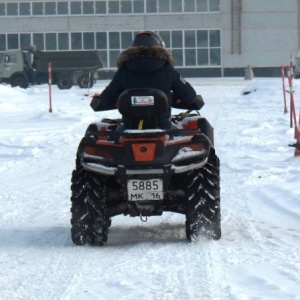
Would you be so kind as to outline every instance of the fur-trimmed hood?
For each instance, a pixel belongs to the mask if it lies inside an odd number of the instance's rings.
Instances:
[[[117,65],[118,69],[125,67],[135,72],[140,73],[149,73],[154,72],[162,67],[167,64],[174,65],[173,59],[170,52],[164,48],[158,47],[131,47],[121,52],[117,60]]]

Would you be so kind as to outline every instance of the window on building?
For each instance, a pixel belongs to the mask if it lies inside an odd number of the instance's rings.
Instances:
[[[220,49],[210,49],[210,65],[213,66],[219,66],[221,63],[221,54]]]
[[[0,16],[4,16],[5,14],[5,3],[0,3]]]
[[[99,51],[101,59],[103,66],[103,68],[108,68],[108,62],[107,51],[103,51],[101,50]]]
[[[134,36],[137,32],[134,31],[114,32],[91,32],[55,33],[36,33],[32,34],[32,40],[30,33],[18,34],[0,34],[0,51],[4,51],[7,49],[27,48],[31,42],[35,44],[39,50],[70,50],[97,49],[100,53],[105,68],[115,68],[118,55],[124,49],[130,47]],[[221,66],[221,31],[216,29],[208,30],[169,30],[159,31],[160,35],[165,42],[166,46],[172,53],[176,67],[198,67]]]
[[[120,6],[121,4],[121,13],[127,14],[131,14],[132,12],[132,1],[121,1]]]
[[[0,51],[5,51],[6,49],[6,35],[4,34],[0,34]]]
[[[197,52],[197,65],[202,66],[208,66],[209,64],[209,62],[208,49],[198,49]]]
[[[196,11],[199,12],[207,12],[208,10],[208,1],[210,0],[196,0]]]
[[[108,48],[107,45],[107,33],[105,32],[97,32],[96,35],[96,48],[99,49],[106,50]]]
[[[28,34],[24,33],[25,34],[20,34],[20,45],[21,49],[28,48],[28,47],[31,43],[31,36],[28,32]]]
[[[87,49],[85,50],[91,49],[95,49],[95,40],[94,33],[92,32],[84,32],[83,35],[83,49]]]
[[[158,10],[161,14],[162,13],[170,12],[170,1],[168,0],[158,0]]]
[[[34,43],[37,47],[37,49],[41,50],[45,50],[44,43],[44,34],[40,33],[34,33],[33,36],[33,45]]]
[[[184,39],[185,43],[184,43],[186,48],[195,48],[196,46],[195,31],[193,30],[186,30],[184,33]]]
[[[45,34],[46,50],[57,50],[57,46],[56,33],[47,33]]]
[[[210,47],[210,65],[220,65],[221,63],[221,49],[220,51],[221,44],[220,31],[218,30],[210,30],[209,33],[210,43],[209,41]]]
[[[45,15],[55,15],[56,13],[56,2],[45,2]]]
[[[18,15],[18,3],[7,3],[7,15],[10,16],[14,16]]]
[[[69,50],[69,34],[67,33],[58,33],[58,50]]]
[[[175,62],[175,65],[179,67],[216,66],[221,66],[221,55],[220,30],[175,30],[173,31],[159,31],[160,35],[166,44],[166,48],[171,50]],[[108,35],[109,46],[106,45],[106,37],[105,33],[97,33],[96,37],[97,41],[97,49],[102,48],[102,58],[104,61],[104,65],[109,68],[114,68],[116,65],[116,60],[117,55],[121,50],[125,49],[131,45],[132,39],[137,32],[109,32]],[[106,48],[108,52],[104,52]]]
[[[43,2],[33,2],[32,5],[32,14],[35,15],[43,15]]]
[[[126,43],[125,38],[128,37],[125,32],[124,34],[123,32],[123,37],[121,32],[109,32],[108,35],[108,40],[109,44],[108,49],[109,49],[108,54],[108,63],[111,69],[113,66],[113,68],[116,67],[117,58],[121,50],[121,37],[122,37],[125,44],[129,43],[128,42],[128,40]]]
[[[108,13],[111,14],[117,14],[121,11],[120,10],[119,0],[112,0],[108,1]]]
[[[72,1],[71,3],[70,1],[71,14],[74,15],[81,14],[81,2],[77,1]]]
[[[103,67],[105,68],[109,67],[108,60],[108,53],[107,48],[108,50],[107,43],[107,33],[105,32],[96,32],[96,49],[99,50],[101,56],[102,64],[103,62]]]
[[[69,14],[68,9],[68,2],[57,2],[57,14],[60,15],[67,15]]]
[[[188,0],[184,1],[184,12],[195,12],[195,0],[189,0],[187,1]]]
[[[209,11],[220,11],[220,0],[209,0]]]
[[[83,5],[83,14],[94,14],[94,1],[86,1],[82,3]]]
[[[197,47],[206,47],[207,49],[208,45],[208,31],[206,30],[198,30],[197,33]]]
[[[196,49],[185,49],[185,66],[194,66],[198,65],[196,63]]]
[[[132,32],[121,32],[121,49],[126,49],[131,46],[133,38],[132,37]]]
[[[71,49],[74,50],[81,50],[82,48],[82,34],[80,33],[71,33]]]
[[[109,32],[109,49],[120,49],[120,33],[118,32]]]
[[[98,14],[106,14],[107,12],[106,1],[96,1],[95,4],[95,13]]]
[[[183,49],[172,49],[172,54],[175,64],[175,66],[183,66]]]
[[[159,31],[159,34],[163,40],[165,44],[165,45],[166,48],[170,48],[171,46],[171,40],[170,40],[171,38],[170,31]]]
[[[183,8],[182,10],[182,0],[171,0],[171,12],[182,12]]]
[[[98,0],[94,1],[90,0],[78,1],[80,0],[67,1],[63,1],[58,1],[16,2],[0,3],[0,15],[14,16],[19,15],[25,16],[28,15],[60,15],[101,14],[126,14],[149,13],[170,13],[193,12],[216,12],[220,11],[220,0]]]
[[[110,50],[109,53],[109,64],[111,68],[113,67],[114,69],[117,65],[116,64],[118,56],[120,52],[119,50]]]
[[[133,2],[133,13],[143,13],[145,12],[144,1],[145,0],[136,0],[134,1]]]
[[[210,30],[209,33],[210,43],[210,47],[220,47],[221,42],[220,39],[220,31],[218,30]]]
[[[28,15],[30,15],[31,11],[30,10],[30,3],[28,2],[24,2],[19,3],[19,15],[23,16]]]
[[[7,47],[8,51],[10,49],[19,49],[19,47],[18,34],[7,34]]]
[[[146,0],[146,12],[149,13],[157,13],[157,0]]]
[[[172,31],[171,34],[172,41],[171,46],[171,48],[183,48],[183,40],[182,31]]]

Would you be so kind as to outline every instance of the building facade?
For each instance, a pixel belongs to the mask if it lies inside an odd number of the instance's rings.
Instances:
[[[74,0],[70,1],[62,0],[1,0],[0,5],[0,53],[8,49],[27,48],[29,44],[34,43],[42,51],[83,50],[97,49],[101,54],[106,75],[111,76],[116,67],[116,59],[120,51],[129,47],[135,34],[142,30],[150,30],[157,31],[163,38],[167,47],[172,53],[177,67],[186,76],[243,76],[245,68],[249,65],[253,68],[255,76],[276,76],[280,74],[279,70],[280,64],[288,64],[291,55],[296,55],[299,49],[299,20],[300,0],[143,0]]]

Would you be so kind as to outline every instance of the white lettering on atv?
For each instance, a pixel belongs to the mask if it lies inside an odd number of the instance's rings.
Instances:
[[[154,97],[152,96],[132,96],[131,98],[131,102],[132,106],[147,106],[154,105]]]

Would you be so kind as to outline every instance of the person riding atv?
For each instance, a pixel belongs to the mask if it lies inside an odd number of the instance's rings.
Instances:
[[[155,88],[165,93],[168,99],[168,109],[159,119],[158,127],[162,129],[171,129],[171,124],[170,120],[172,98],[176,97],[176,101],[189,104],[196,101],[196,93],[193,87],[185,80],[181,77],[177,70],[174,69],[174,62],[171,53],[165,48],[165,44],[161,37],[156,33],[152,31],[142,31],[135,36],[131,47],[120,53],[117,62],[118,70],[110,83],[103,91],[100,95],[95,95],[91,103],[92,110],[97,111],[105,107],[111,107],[115,106],[120,95],[124,91],[133,88]],[[123,129],[128,128],[128,120],[123,116]]]
[[[212,125],[198,113],[204,103],[201,96],[197,94],[190,84],[180,77],[179,73],[174,69],[171,55],[164,47],[162,39],[154,32],[146,31],[137,34],[131,47],[121,53],[118,60],[118,69],[113,79],[100,95],[93,98],[90,106],[96,111],[105,111],[117,109],[123,118],[112,119],[106,118],[90,124],[79,144],[76,155],[75,168],[72,173],[71,184],[71,238],[75,245],[93,245],[102,246],[107,242],[109,229],[112,224],[112,218],[119,215],[138,217],[144,222],[150,217],[159,216],[166,212],[185,214],[185,234],[188,241],[193,242],[201,235],[217,241],[221,236],[220,183],[220,162],[214,147],[214,134]],[[171,107],[188,110],[171,116]]]

